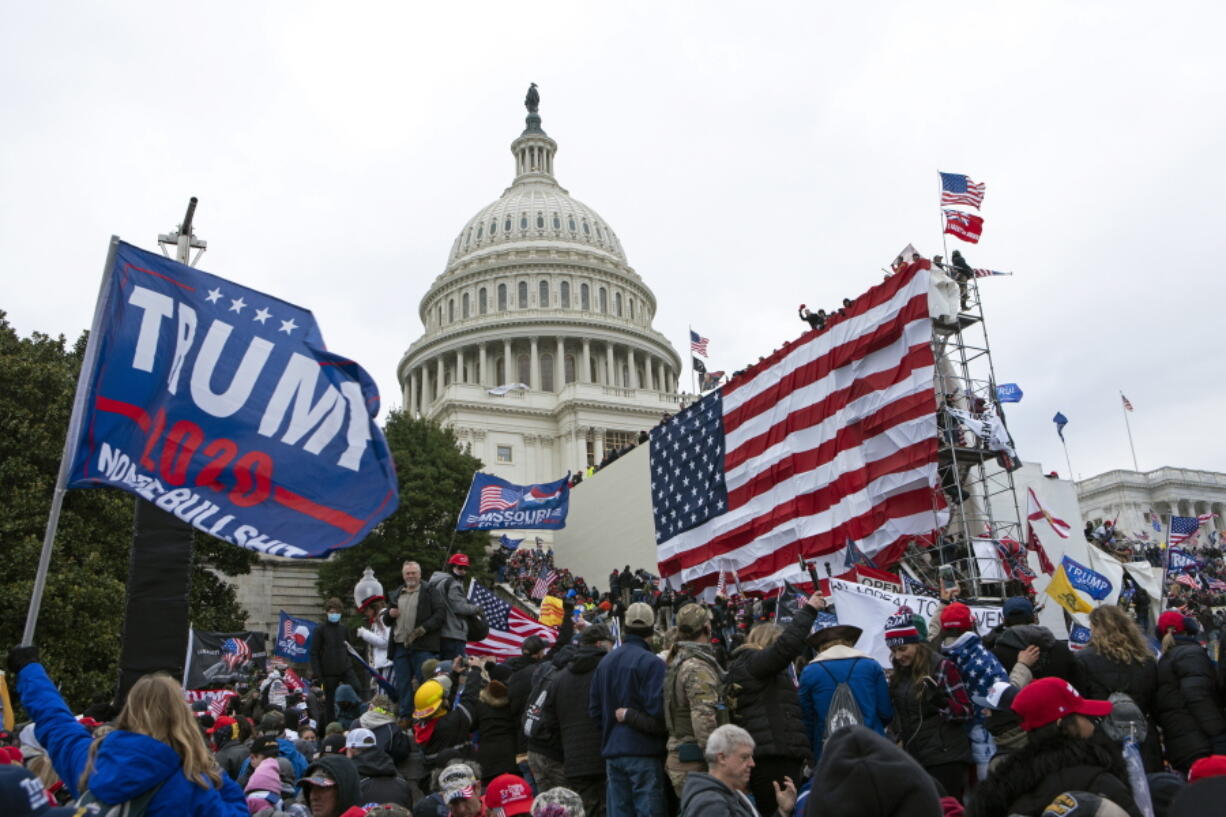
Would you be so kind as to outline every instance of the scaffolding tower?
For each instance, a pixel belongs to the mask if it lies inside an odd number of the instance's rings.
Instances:
[[[932,586],[939,586],[939,567],[949,565],[970,595],[983,599],[1004,597],[1011,588],[999,580],[998,561],[976,561],[973,540],[1013,540],[1024,543],[1020,512],[1012,473],[1021,463],[989,447],[989,441],[977,437],[946,410],[950,408],[961,409],[976,418],[995,416],[1005,422],[1004,412],[997,397],[996,380],[977,278],[973,277],[960,284],[960,309],[956,315],[933,317],[933,347],[936,365],[934,383],[938,408],[939,439],[938,484],[948,503],[949,521],[944,534],[926,551],[913,545],[904,556],[904,564]]]

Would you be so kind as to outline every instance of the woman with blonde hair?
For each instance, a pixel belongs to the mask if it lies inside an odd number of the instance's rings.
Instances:
[[[187,815],[194,817],[246,817],[248,810],[243,792],[219,767],[210,753],[186,703],[180,685],[163,672],[143,677],[133,686],[111,732],[95,739],[73,716],[37,658],[36,647],[15,647],[9,651],[8,668],[17,681],[17,691],[27,712],[35,721],[35,735],[46,750],[55,769],[77,799],[89,792],[89,798],[112,806],[124,804],[145,805],[148,817]]]
[[[1114,692],[1126,693],[1137,705],[1148,721],[1147,737],[1140,750],[1148,773],[1162,769],[1161,744],[1154,719],[1158,682],[1157,663],[1133,618],[1117,605],[1104,605],[1094,609],[1089,616],[1091,635],[1088,645],[1075,655],[1074,685],[1085,698],[1106,700]]]

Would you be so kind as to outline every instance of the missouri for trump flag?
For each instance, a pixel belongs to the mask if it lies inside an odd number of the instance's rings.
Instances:
[[[912,539],[925,537],[945,524],[948,514],[936,486],[937,442],[933,379],[932,331],[927,302],[931,262],[920,259],[857,298],[844,319],[822,331],[805,334],[652,430],[650,440],[651,489],[660,574],[674,585],[714,593],[721,568],[735,571],[745,592],[773,592],[785,581],[810,582],[797,559],[841,553],[849,540],[877,564],[891,564]]]

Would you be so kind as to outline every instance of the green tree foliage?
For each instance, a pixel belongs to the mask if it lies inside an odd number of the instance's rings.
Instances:
[[[36,333],[20,339],[0,310],[0,497],[5,498],[0,508],[0,643],[6,648],[20,641],[86,341],[85,334],[69,349],[65,340]],[[112,693],[116,682],[133,521],[133,497],[117,489],[70,490],[65,498],[35,638],[44,663],[72,706],[81,707],[99,695]],[[246,614],[236,602],[234,591],[214,571],[232,575],[249,572],[256,555],[198,533],[195,544],[190,611],[194,623],[203,629],[240,630]]]
[[[395,411],[388,416],[385,431],[397,471],[400,500],[399,508],[373,531],[361,544],[338,552],[321,567],[318,582],[322,597],[336,596],[351,605],[353,588],[367,566],[371,567],[388,593],[400,584],[400,568],[405,559],[420,561],[426,577],[441,566],[449,550],[467,553],[472,561],[472,574],[483,578],[488,571],[484,548],[490,541],[486,532],[454,532],[456,519],[463,505],[474,473],[483,466],[480,460],[460,450],[453,432],[431,421],[413,418],[403,412]]]

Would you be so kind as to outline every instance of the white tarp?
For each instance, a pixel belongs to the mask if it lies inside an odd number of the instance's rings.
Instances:
[[[864,633],[854,647],[875,659],[885,668],[891,667],[888,648],[884,639],[884,626],[887,618],[905,605],[927,622],[935,615],[939,604],[938,600],[930,597],[907,595],[832,578],[829,584],[839,623],[860,627]],[[1001,607],[983,606],[971,606],[979,634],[984,634],[1002,622],[1003,616]]]
[[[972,543],[976,565],[980,579],[986,582],[1003,582],[1008,580],[994,541],[989,539],[975,538]]]
[[[486,390],[490,395],[499,396],[503,396],[512,391],[516,390],[529,391],[529,385],[522,383],[512,383],[510,384],[504,384]]]

